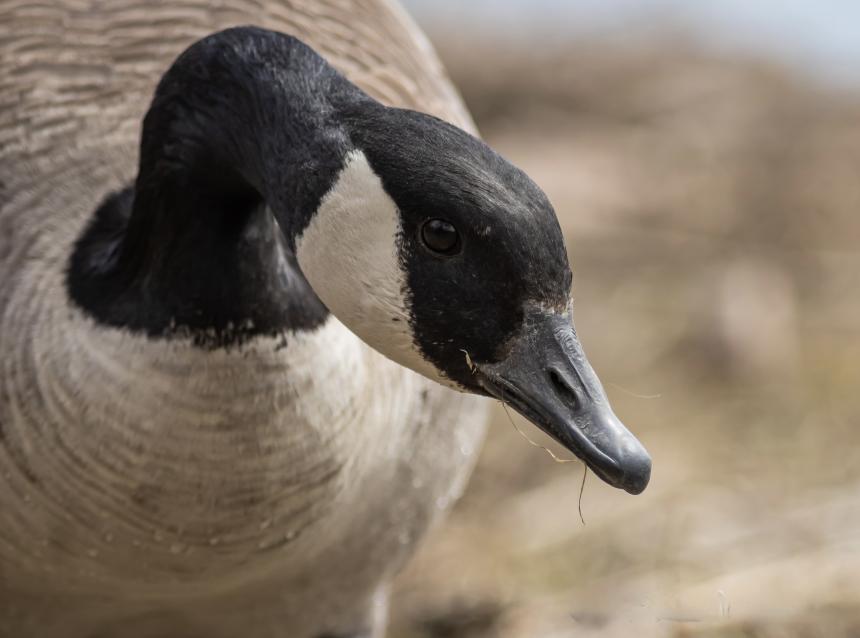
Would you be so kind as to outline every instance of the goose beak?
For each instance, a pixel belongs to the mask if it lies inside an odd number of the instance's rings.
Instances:
[[[477,380],[488,393],[513,408],[583,461],[605,482],[633,494],[641,493],[650,481],[651,459],[646,450],[613,413],[601,384],[584,353],[575,331],[569,314],[534,311],[527,316],[521,334],[513,340],[509,355],[499,363],[476,365]]]

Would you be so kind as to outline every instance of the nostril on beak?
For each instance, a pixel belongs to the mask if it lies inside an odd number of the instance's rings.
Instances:
[[[575,391],[560,372],[554,368],[548,369],[548,375],[551,385],[555,390],[557,395],[568,408],[573,411],[577,411],[581,408],[581,403]]]

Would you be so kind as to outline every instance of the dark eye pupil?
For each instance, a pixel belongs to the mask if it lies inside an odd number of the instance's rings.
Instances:
[[[458,232],[452,224],[444,220],[438,219],[433,219],[428,221],[423,225],[421,233],[423,242],[431,250],[438,253],[447,254],[453,254],[459,248],[459,239]]]

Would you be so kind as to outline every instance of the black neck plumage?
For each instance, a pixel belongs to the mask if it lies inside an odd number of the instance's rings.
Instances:
[[[328,313],[298,270],[293,254],[294,240],[308,222],[343,165],[351,144],[343,113],[384,109],[347,81],[311,49],[294,38],[258,28],[236,28],[202,39],[183,53],[163,77],[144,121],[138,175],[133,187],[107,197],[76,245],[69,268],[68,289],[75,302],[100,322],[160,336],[188,330],[199,340],[220,345],[253,336],[316,327]]]

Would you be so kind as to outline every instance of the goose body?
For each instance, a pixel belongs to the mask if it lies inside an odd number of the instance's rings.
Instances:
[[[569,270],[553,209],[530,180],[467,133],[472,124],[422,36],[397,7],[383,1],[186,2],[155,7],[133,0],[104,4],[62,0],[49,6],[1,0],[0,103],[0,637],[380,637],[384,632],[388,583],[423,535],[462,492],[483,434],[487,403],[471,394],[494,395],[511,404],[587,460],[604,479],[634,492],[647,482],[648,458],[610,412],[570,325]],[[538,383],[528,371],[534,349],[546,354]],[[247,27],[218,31],[251,21],[278,31]],[[441,120],[382,103],[438,114]],[[474,210],[487,216],[472,228]]]

